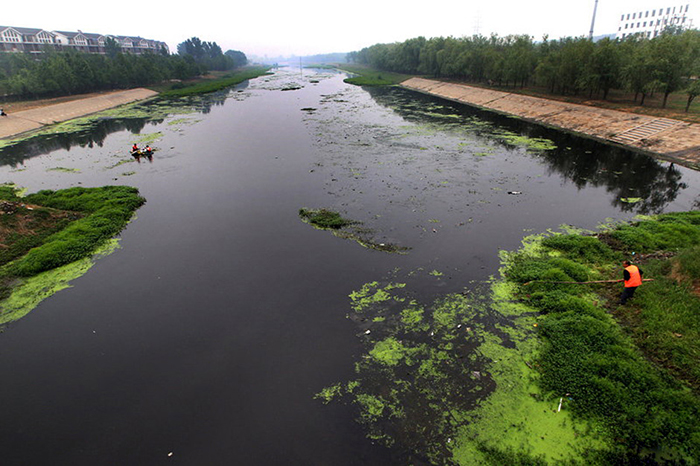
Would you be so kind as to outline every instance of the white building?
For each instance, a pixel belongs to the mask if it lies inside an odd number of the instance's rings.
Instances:
[[[16,52],[43,53],[46,49],[73,50],[90,53],[97,53],[102,54],[106,53],[105,41],[108,37],[114,39],[118,44],[122,51],[136,54],[147,53],[158,53],[163,49],[169,53],[168,45],[163,42],[136,37],[106,35],[91,33],[60,31],[49,31],[41,29],[7,26],[0,26],[0,52]]]
[[[696,27],[694,19],[698,9],[694,1],[687,1],[676,4],[670,4],[659,1],[658,3],[651,3],[645,2],[648,6],[637,6],[634,10],[621,13],[617,31],[616,38],[623,39],[631,35],[639,34],[651,38],[658,36],[666,27],[675,26],[687,29]]]

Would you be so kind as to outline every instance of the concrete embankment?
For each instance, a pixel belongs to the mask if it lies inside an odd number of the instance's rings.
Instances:
[[[400,84],[406,88],[484,109],[514,116],[543,125],[579,134],[646,153],[700,170],[700,125],[676,120],[563,102],[452,83],[420,78],[411,78]]]
[[[95,113],[108,109],[157,95],[157,92],[143,88],[112,92],[97,96],[10,113],[7,117],[0,117],[0,139],[14,136],[46,126]]]

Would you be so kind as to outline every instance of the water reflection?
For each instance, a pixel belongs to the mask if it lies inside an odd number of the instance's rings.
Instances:
[[[150,120],[145,118],[131,119],[114,119],[107,118],[95,120],[90,126],[74,132],[40,135],[0,149],[0,166],[8,165],[16,167],[24,164],[25,160],[57,150],[63,149],[68,150],[75,146],[86,147],[102,146],[108,135],[117,132],[127,130],[134,134],[140,133],[147,123],[158,124],[163,120]]]
[[[623,212],[635,212],[641,214],[654,214],[661,213],[667,205],[677,198],[681,190],[687,188],[687,184],[681,181],[682,175],[679,169],[672,164],[662,164],[649,156],[637,154],[618,148],[599,145],[600,150],[590,151],[559,149],[543,153],[542,158],[548,164],[550,171],[558,173],[570,180],[580,189],[587,186],[604,187],[613,195],[612,204]]]
[[[510,150],[514,145],[513,140],[523,136],[530,139],[542,139],[551,140],[557,148],[549,150],[531,150],[531,154],[547,165],[550,174],[559,174],[575,185],[579,190],[589,187],[604,187],[612,196],[611,204],[621,211],[642,214],[653,214],[662,212],[688,185],[682,181],[682,172],[672,164],[658,161],[652,157],[529,123],[519,119],[510,118],[404,89],[369,88],[368,92],[377,103],[394,111],[406,120],[419,124],[439,125],[449,131],[465,131],[483,137]],[[502,137],[504,131],[512,133],[514,137]]]
[[[43,134],[24,140],[0,149],[0,166],[8,165],[14,167],[22,166],[27,159],[62,149],[69,150],[74,146],[87,147],[102,146],[108,135],[125,130],[135,134],[140,134],[147,124],[158,125],[165,120],[161,117],[104,117],[92,121],[88,124],[61,133]],[[178,113],[178,109],[187,112],[195,111],[204,114],[210,113],[212,108],[224,105],[231,91],[226,90],[202,96],[197,96],[168,102],[171,112]],[[152,110],[156,113],[155,107],[161,105],[162,101],[155,100],[142,104],[136,107],[148,113]],[[243,85],[236,88],[236,90],[247,87]]]

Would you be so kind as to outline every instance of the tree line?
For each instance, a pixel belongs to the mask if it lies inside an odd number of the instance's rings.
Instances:
[[[568,37],[556,40],[545,38],[539,42],[526,35],[453,37],[412,38],[400,43],[378,44],[348,54],[348,60],[382,70],[408,74],[418,74],[504,86],[523,87],[529,85],[546,86],[552,94],[597,96],[607,100],[610,90],[619,89],[633,92],[642,106],[647,97],[657,92],[662,93],[664,108],[670,93],[686,90],[688,97],[688,107],[696,95],[700,94],[700,85],[697,80],[700,62],[700,31],[669,28],[652,40],[635,34],[622,40],[606,38],[596,42],[584,37]]]
[[[187,80],[205,73],[210,70],[229,70],[245,65],[248,59],[242,52],[230,50],[224,54],[215,42],[203,42],[195,37],[178,45],[178,54],[170,54],[163,50],[159,53],[148,53],[137,55],[122,52],[115,43],[105,44],[106,54],[95,54],[73,51],[61,51],[49,50],[37,55],[21,53],[0,53],[0,95],[24,98],[49,97],[84,93],[105,90],[129,88],[151,85],[169,80]]]

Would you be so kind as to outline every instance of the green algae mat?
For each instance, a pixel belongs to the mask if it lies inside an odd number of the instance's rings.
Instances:
[[[400,450],[411,464],[636,464],[643,463],[696,464],[700,461],[700,401],[696,368],[700,362],[700,348],[694,335],[700,335],[700,303],[696,291],[700,273],[700,211],[645,218],[636,223],[608,226],[598,233],[567,230],[526,237],[519,251],[501,253],[501,277],[458,293],[437,294],[422,300],[406,281],[396,277],[368,283],[350,295],[351,311],[347,317],[355,322],[365,353],[355,364],[355,378],[329,385],[315,396],[324,403],[340,402],[352,405],[369,438]],[[621,259],[632,257],[657,280],[642,287],[629,306],[618,306],[619,284],[582,284],[590,280],[619,278]],[[440,282],[442,275],[437,271],[418,271],[424,280]],[[650,333],[675,335],[670,340],[649,345]],[[637,316],[637,321],[630,323],[629,315]]]
[[[6,185],[0,188],[0,243],[4,246],[0,251],[0,325],[4,325],[24,316],[38,305],[43,299],[68,286],[69,282],[87,272],[97,258],[113,252],[119,245],[113,237],[122,230],[131,219],[134,213],[145,201],[135,188],[120,186],[108,186],[100,188],[72,188],[56,191],[45,190],[32,194],[20,196],[15,187]]]

